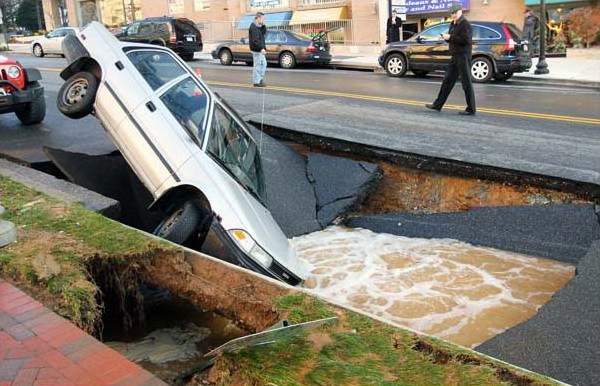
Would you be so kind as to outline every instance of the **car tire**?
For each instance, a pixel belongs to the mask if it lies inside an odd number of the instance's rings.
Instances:
[[[96,94],[99,83],[97,79],[89,72],[83,71],[75,74],[66,80],[59,90],[57,97],[57,108],[66,116],[73,119],[83,118],[92,112]]]
[[[194,58],[194,54],[192,53],[184,53],[179,56],[185,61],[192,61]]]
[[[429,72],[430,71],[422,70],[411,70],[415,76],[423,78],[427,76]]]
[[[33,55],[37,57],[42,57],[44,56],[44,52],[40,44],[35,44],[33,47],[32,52],[33,50]]]
[[[495,81],[502,82],[506,81],[512,77],[514,73],[509,71],[508,72],[496,73],[495,73],[493,77]]]
[[[478,83],[485,83],[489,81],[492,77],[494,72],[492,62],[488,58],[482,57],[475,57],[471,62],[471,78],[473,82]]]
[[[405,75],[407,70],[406,61],[403,55],[395,53],[390,55],[386,58],[385,65],[385,69],[388,75],[394,77],[401,77]]]
[[[200,212],[196,204],[191,200],[175,206],[172,210],[170,210],[164,220],[158,225],[153,234],[178,244],[181,244],[188,240],[197,228],[200,220]]]
[[[46,109],[46,105],[45,98],[43,94],[42,94],[26,105],[26,106],[15,111],[17,117],[23,125],[31,125],[36,124],[42,122],[45,117]],[[32,82],[27,86],[34,87],[40,87],[38,82]]]
[[[227,66],[228,66],[232,65],[233,61],[233,57],[232,52],[228,49],[221,49],[219,53],[219,59],[221,64]]]
[[[296,67],[297,63],[297,62],[296,58],[292,52],[286,51],[282,53],[281,53],[279,57],[279,65],[281,68],[288,69],[292,69]]]

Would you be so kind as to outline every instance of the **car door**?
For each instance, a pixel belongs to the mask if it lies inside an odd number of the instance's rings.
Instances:
[[[267,31],[265,37],[266,53],[266,57],[267,61],[275,61],[278,59],[279,53],[278,49],[280,48],[279,37],[280,31]]]
[[[249,41],[247,37],[242,39],[238,42],[234,43],[229,46],[232,52],[235,61],[239,60],[243,61],[252,62],[253,58],[249,46]]]
[[[449,58],[448,44],[440,35],[448,32],[449,27],[449,23],[442,23],[431,27],[423,31],[411,39],[414,43],[411,47],[410,52],[410,59],[411,68],[428,69],[433,69],[438,68],[448,62]]]
[[[134,108],[132,115],[144,132],[147,144],[139,144],[152,148],[153,155],[148,156],[149,151],[138,155],[142,169],[154,171],[150,177],[156,190],[160,189],[171,176],[177,182],[176,170],[190,158],[192,154],[200,148],[204,134],[204,127],[209,105],[209,94],[188,69],[182,65],[178,58],[163,50],[142,49],[129,51],[127,54],[137,71],[136,78],[142,82],[142,87],[148,91],[140,104]]]
[[[47,39],[44,43],[42,47],[45,53],[54,54],[62,52],[61,44],[67,31],[63,28],[59,28],[54,30],[47,35]]]

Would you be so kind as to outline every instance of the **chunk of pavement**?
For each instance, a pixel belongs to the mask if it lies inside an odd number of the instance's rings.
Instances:
[[[309,153],[307,157],[307,174],[314,187],[317,201],[317,218],[322,227],[329,225],[337,218],[347,213],[358,205],[371,191],[382,176],[382,172],[377,165],[367,162],[357,161],[347,158],[336,157],[323,154]]]
[[[313,187],[307,179],[306,158],[283,143],[271,137],[250,125],[252,134],[259,146],[265,181],[265,205],[268,209],[287,237],[293,237],[320,230],[322,228],[317,221],[317,206]]]
[[[573,263],[577,263],[587,252],[592,242],[600,237],[600,225],[593,205],[583,204],[565,204],[561,205],[494,207],[477,208],[461,213],[414,214],[402,213],[394,213],[352,218],[347,222],[348,226],[365,228],[380,233],[386,233],[409,237],[436,238],[445,238],[456,239],[476,245],[491,247]]]
[[[587,253],[579,262],[575,278],[540,309],[534,317],[494,337],[476,348],[478,351],[519,366],[547,375],[564,382],[575,385],[600,385],[600,330],[597,325],[600,317],[600,240],[596,240]]]
[[[0,176],[4,176],[13,180],[64,202],[71,203],[80,203],[89,209],[103,214],[112,218],[118,218],[120,211],[120,206],[118,201],[101,195],[97,193],[64,180],[59,179],[51,175],[0,158]]]
[[[16,230],[14,224],[8,221],[0,219],[0,248],[4,246],[8,245],[16,241]]]

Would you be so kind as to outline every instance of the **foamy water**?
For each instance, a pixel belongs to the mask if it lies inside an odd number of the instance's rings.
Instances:
[[[575,268],[568,264],[487,248],[477,247],[453,240],[410,238],[376,233],[366,230],[335,226],[322,231],[299,237],[292,240],[302,259],[310,265],[311,274],[304,286],[333,301],[360,309],[416,330],[431,334],[468,347],[474,347],[514,325],[528,319],[574,276]]]

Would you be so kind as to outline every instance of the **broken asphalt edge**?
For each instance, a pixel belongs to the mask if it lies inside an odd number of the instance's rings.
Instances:
[[[288,291],[295,291],[320,300],[335,307],[357,313],[387,325],[422,336],[443,342],[448,345],[458,347],[465,351],[470,352],[473,356],[485,359],[500,366],[510,368],[534,376],[541,376],[560,385],[566,384],[550,377],[509,363],[466,347],[460,346],[445,340],[384,319],[376,315],[370,314],[359,309],[329,300],[307,289],[291,286],[286,283],[273,279],[202,253],[170,242],[159,237],[121,223],[121,226],[143,234],[148,237],[161,240],[183,250],[185,261],[201,258],[224,266],[244,274],[252,276],[268,285],[275,286]],[[60,201],[70,203],[90,203],[87,195],[91,193],[86,189],[80,188],[73,184],[57,179],[52,176],[0,158],[0,175],[16,181],[35,190],[41,191]],[[105,201],[106,198],[92,192],[91,196],[104,203],[113,203],[114,200]],[[85,206],[91,210],[98,205]],[[77,194],[84,194],[84,197],[78,197]],[[42,182],[35,180],[34,178],[42,179]],[[63,182],[59,184],[54,180]]]

